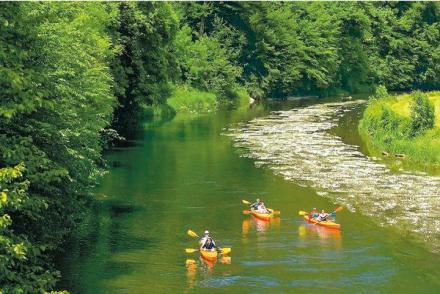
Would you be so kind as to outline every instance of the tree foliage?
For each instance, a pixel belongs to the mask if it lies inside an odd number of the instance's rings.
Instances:
[[[0,12],[1,37],[0,48],[0,69],[4,74],[0,75],[1,90],[0,133],[0,181],[2,196],[10,199],[0,208],[4,220],[0,238],[5,246],[0,253],[2,268],[0,272],[1,289],[12,293],[20,292],[33,293],[53,287],[57,273],[48,265],[46,256],[60,245],[63,239],[80,221],[85,202],[91,196],[90,191],[102,171],[100,167],[102,144],[100,133],[109,123],[115,103],[111,90],[112,80],[109,69],[111,39],[105,33],[111,15],[105,6],[85,3],[4,3]]]
[[[156,104],[164,104],[166,97],[170,95],[170,83],[175,75],[175,60],[170,50],[170,45],[177,29],[177,17],[171,5],[166,3],[143,2],[139,3],[133,2],[124,2],[116,4],[120,15],[112,24],[110,30],[115,47],[119,48],[119,53],[112,59],[111,68],[115,83],[115,94],[118,99],[119,106],[116,110],[113,125],[123,136],[134,137],[132,131],[136,130],[143,117],[143,112],[146,106]]]

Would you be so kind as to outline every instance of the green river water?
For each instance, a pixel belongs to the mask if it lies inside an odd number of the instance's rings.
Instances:
[[[317,291],[335,293],[434,293],[440,290],[440,255],[429,250],[421,243],[391,227],[378,225],[372,218],[345,210],[338,215],[337,221],[343,225],[340,232],[306,224],[298,215],[298,211],[314,207],[332,209],[335,204],[320,196],[311,188],[298,186],[294,181],[287,181],[266,168],[256,168],[253,159],[240,157],[242,150],[234,148],[231,137],[223,135],[227,126],[266,115],[272,110],[304,107],[313,101],[297,101],[254,106],[247,110],[224,111],[191,119],[176,118],[159,126],[146,128],[142,137],[133,146],[114,150],[107,157],[114,166],[105,177],[97,190],[98,202],[83,234],[67,244],[64,254],[59,257],[58,264],[63,276],[58,288],[68,290],[72,293],[259,293],[309,293]],[[218,245],[232,247],[230,257],[211,264],[199,259],[198,253],[186,254],[184,248],[196,247],[197,241],[185,234],[189,228],[201,234],[206,229],[210,230]],[[242,214],[243,206],[241,199],[255,200],[257,196],[262,197],[268,206],[281,211],[281,217],[267,223]],[[350,144],[361,144],[357,135],[356,123],[359,110],[347,115],[335,131]]]

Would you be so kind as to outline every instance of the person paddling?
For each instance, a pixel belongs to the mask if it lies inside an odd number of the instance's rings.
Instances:
[[[259,211],[257,212],[264,213],[270,213],[270,211],[265,207],[264,202],[261,201],[259,205],[257,210]]]
[[[261,202],[262,201],[258,198],[257,198],[255,203],[254,203],[250,205],[251,209],[256,210],[257,210]]]
[[[320,222],[322,221],[326,221],[329,216],[329,214],[324,211],[326,210],[322,210],[322,211],[318,216],[317,220]]]
[[[199,243],[203,249],[203,247],[207,242],[209,238],[214,245],[215,247],[215,243],[214,241],[210,235],[209,231],[207,230],[205,230],[204,235],[200,240]]]
[[[215,251],[217,248],[212,238],[210,237],[208,237],[206,241],[201,248],[204,250],[213,251]]]

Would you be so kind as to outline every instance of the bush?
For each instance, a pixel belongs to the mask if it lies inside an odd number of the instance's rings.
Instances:
[[[215,110],[217,106],[217,97],[215,94],[202,91],[198,90],[188,86],[179,86],[174,89],[172,96],[168,98],[167,103],[178,113],[200,113],[209,112]]]
[[[429,100],[427,95],[419,91],[418,91],[411,94],[412,99],[411,108],[411,122],[409,132],[409,137],[413,138],[418,135],[429,129],[433,129],[435,122],[435,113],[433,104]]]
[[[376,100],[384,98],[389,97],[389,95],[386,87],[382,85],[379,85],[375,90],[375,94],[369,98],[372,99]]]

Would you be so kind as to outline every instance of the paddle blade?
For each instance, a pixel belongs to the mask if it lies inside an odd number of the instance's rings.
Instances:
[[[188,248],[186,248],[185,251],[187,253],[194,253],[194,252],[198,251],[198,249]]]
[[[297,213],[301,216],[304,216],[308,214],[306,211],[300,211]]]
[[[231,252],[231,248],[221,248],[221,253],[225,255]]]
[[[192,237],[199,237],[195,232],[189,229],[187,232],[188,235]]]
[[[250,210],[249,210],[243,210],[243,214],[247,215],[252,213],[251,212]]]
[[[243,204],[250,205],[251,203],[249,201],[243,200],[242,201]]]
[[[343,206],[341,206],[337,208],[336,207],[335,212],[339,212],[343,210]]]

